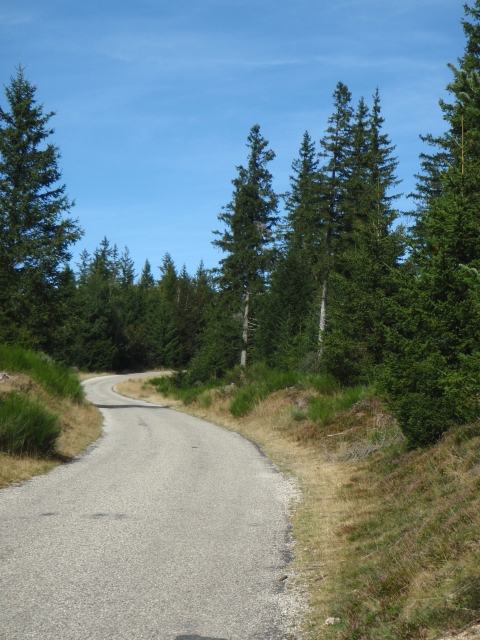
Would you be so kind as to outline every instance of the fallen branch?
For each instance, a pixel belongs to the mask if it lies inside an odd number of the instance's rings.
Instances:
[[[327,437],[332,437],[342,435],[352,431],[355,427],[353,427],[345,431],[340,432],[333,434],[327,434],[326,438]]]

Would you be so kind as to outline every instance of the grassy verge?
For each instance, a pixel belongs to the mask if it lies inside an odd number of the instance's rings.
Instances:
[[[0,487],[6,487],[13,483],[26,480],[37,474],[46,472],[77,455],[101,435],[102,418],[98,409],[85,401],[78,377],[74,371],[51,362],[45,357],[21,349],[2,346],[0,348],[0,371],[7,371],[11,377],[0,381]]]
[[[344,640],[436,639],[451,631],[460,629],[480,619],[480,425],[452,429],[439,444],[423,450],[408,451],[403,437],[381,402],[366,388],[341,390],[333,386],[325,388],[319,379],[299,379],[277,391],[259,393],[250,409],[237,418],[232,408],[241,391],[253,381],[231,382],[212,388],[196,388],[185,406],[182,394],[164,382],[136,380],[116,386],[119,393],[170,405],[239,432],[259,443],[283,472],[296,476],[303,496],[292,515],[296,559],[289,568],[289,587],[308,600],[309,608],[294,637],[325,638]],[[341,621],[331,626],[324,623],[330,617]]]
[[[27,374],[35,382],[47,392],[58,397],[67,397],[77,401],[83,399],[84,395],[77,373],[71,368],[59,365],[44,354],[40,354],[14,346],[0,345],[0,370],[6,371],[10,373],[20,373]]]

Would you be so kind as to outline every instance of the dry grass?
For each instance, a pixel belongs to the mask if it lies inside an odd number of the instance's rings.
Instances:
[[[136,398],[149,402],[171,406],[179,407],[183,404],[181,402],[170,398],[166,398],[157,392],[153,386],[146,384],[146,378],[133,378],[117,383],[113,388],[116,392],[127,397]],[[156,373],[151,376],[156,377]]]
[[[101,435],[102,425],[102,415],[96,407],[85,401],[77,402],[64,398],[51,397],[27,376],[23,374],[15,374],[9,379],[4,379],[0,385],[0,394],[5,394],[13,390],[32,396],[41,401],[52,411],[60,414],[60,423],[62,427],[62,433],[58,441],[55,454],[44,457],[34,457],[26,455],[12,455],[0,452],[0,488],[6,487],[13,483],[25,481],[36,475],[44,473],[49,471],[63,462],[71,459],[80,453]]]
[[[449,634],[438,640],[478,640],[480,637],[480,624],[469,625],[469,627],[464,630],[454,634]]]

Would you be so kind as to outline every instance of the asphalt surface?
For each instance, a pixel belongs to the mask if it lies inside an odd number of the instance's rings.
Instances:
[[[111,376],[87,380],[85,386],[88,398],[103,410],[105,435],[79,458],[29,482],[0,490],[0,640],[104,640],[108,639],[217,640],[275,639],[283,637],[282,606],[284,582],[279,582],[288,561],[288,533],[287,504],[290,486],[252,443],[233,433],[199,419],[162,407],[115,395],[111,387],[126,376]]]

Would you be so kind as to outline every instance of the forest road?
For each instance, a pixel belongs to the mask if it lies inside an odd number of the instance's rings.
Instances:
[[[291,487],[252,443],[236,434],[186,414],[115,394],[112,385],[132,375],[91,378],[84,383],[87,396],[104,414],[104,435],[85,454],[45,475],[0,491],[0,640],[132,640],[147,639],[178,640],[237,640],[282,638],[283,582],[279,581],[289,557],[287,505]]]

